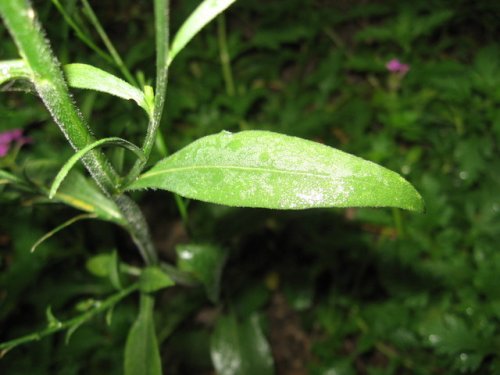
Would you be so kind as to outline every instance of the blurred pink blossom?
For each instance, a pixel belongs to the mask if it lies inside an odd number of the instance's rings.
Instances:
[[[400,60],[396,59],[392,59],[386,63],[386,67],[388,71],[395,73],[398,73],[403,76],[404,75],[410,70],[410,66],[407,64],[401,63]]]
[[[31,142],[31,138],[23,136],[23,131],[20,129],[14,129],[4,132],[0,132],[0,157],[5,156],[8,152],[12,143],[15,142],[20,145]]]

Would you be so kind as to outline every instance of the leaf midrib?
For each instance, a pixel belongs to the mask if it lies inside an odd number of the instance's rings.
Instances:
[[[329,178],[336,177],[340,178],[349,177],[353,176],[353,174],[345,174],[335,175],[326,173],[301,171],[291,170],[274,169],[258,167],[248,167],[225,165],[221,166],[207,165],[197,165],[195,166],[189,166],[164,169],[157,171],[151,171],[146,173],[139,177],[138,182],[142,179],[148,178],[160,175],[191,170],[202,169],[215,169],[219,170],[224,169],[234,170],[249,171],[255,171],[265,173],[270,173],[289,174],[307,176],[325,178]],[[366,175],[359,177],[368,177]]]

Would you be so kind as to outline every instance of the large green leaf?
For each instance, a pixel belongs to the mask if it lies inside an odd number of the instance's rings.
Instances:
[[[153,168],[139,177],[127,189],[156,188],[168,190],[189,198],[232,206],[260,207],[278,209],[301,209],[315,207],[336,207],[387,206],[419,211],[423,211],[423,200],[410,183],[396,173],[373,163],[321,144],[298,138],[266,131],[244,131],[239,133],[224,132],[199,139],[171,156],[158,162]]]
[[[270,375],[274,373],[274,366],[270,348],[260,326],[258,316],[254,315],[239,323],[233,313],[229,315],[220,317],[217,323],[211,339],[211,355],[214,366],[218,375]]]
[[[152,296],[145,294],[141,294],[140,311],[136,320],[130,329],[126,344],[124,363],[124,375],[162,375],[160,354],[156,337],[153,316],[154,300]]]

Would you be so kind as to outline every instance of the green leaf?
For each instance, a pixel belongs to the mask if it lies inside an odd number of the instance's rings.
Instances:
[[[105,71],[88,64],[77,63],[73,63],[62,66],[69,86],[73,88],[93,90],[116,96],[126,100],[134,100],[139,106],[145,110],[150,118],[152,115],[153,107],[151,98],[152,90],[148,92],[149,98],[142,91],[123,80]],[[30,69],[23,60],[7,60],[5,61],[0,61],[0,85],[10,80],[21,79],[30,79],[32,78]]]
[[[86,266],[87,270],[94,275],[100,277],[109,277],[111,284],[118,290],[122,289],[119,271],[119,262],[118,257],[116,251],[105,254],[100,254],[95,256],[91,258],[87,261]]]
[[[220,247],[212,245],[188,244],[185,244],[176,246],[176,251],[178,258],[178,267],[183,271],[189,272],[204,285],[208,298],[214,303],[218,300],[220,285],[220,280],[222,269],[226,259],[226,255]]]
[[[145,110],[149,117],[152,115],[152,109],[147,101],[143,92],[125,81],[105,71],[90,65],[78,63],[66,64],[63,68],[66,78],[70,87],[93,90],[109,94],[128,100],[133,100],[141,107]]]
[[[130,330],[128,336],[125,349],[124,370],[125,375],[162,375],[160,355],[155,331],[153,315],[154,301],[153,297],[142,293],[140,304],[140,310],[137,318]]]
[[[251,375],[255,374],[264,375],[274,374],[273,361],[269,346],[263,334],[259,321],[258,316],[254,315],[239,324],[234,314],[230,314],[219,318],[211,339],[211,355],[214,366],[218,375]]]
[[[81,173],[75,172],[71,172],[67,177],[54,197],[57,200],[81,210],[95,214],[100,219],[113,222],[121,225],[125,225],[124,219],[115,203],[103,195],[94,184],[84,177]]]
[[[111,144],[126,148],[134,152],[139,158],[143,159],[144,157],[142,150],[133,144],[121,138],[117,137],[110,137],[108,138],[104,138],[94,142],[88,145],[77,152],[69,159],[66,162],[56,176],[50,190],[49,194],[49,198],[52,199],[53,198],[62,182],[72,167],[82,158],[90,151],[96,148],[107,144]]]
[[[33,252],[37,249],[38,246],[57,233],[62,230],[78,221],[88,219],[93,219],[97,218],[97,215],[93,214],[82,214],[74,217],[66,221],[60,225],[48,232],[36,241],[32,246],[30,251]]]
[[[266,131],[244,131],[236,134],[224,132],[199,139],[176,153],[158,163],[129,186],[129,190],[145,188],[158,188],[171,191],[186,197],[224,205],[283,209],[300,209],[316,207],[339,207],[388,206],[423,212],[423,200],[411,184],[394,172],[363,159],[315,142]]]
[[[23,60],[7,60],[5,61],[0,61],[0,85],[1,85],[8,81],[21,78],[25,79],[29,78],[31,73],[29,69]]]
[[[61,321],[60,321],[54,316],[52,311],[51,306],[48,306],[46,310],[46,316],[49,329],[50,328],[60,327],[62,325]]]
[[[99,254],[88,259],[86,263],[86,269],[93,275],[99,277],[105,277],[109,276],[110,264],[112,261],[112,253],[108,253],[104,254]]]
[[[169,66],[171,62],[175,57],[189,42],[198,32],[218,15],[237,0],[205,0],[198,6],[180,28],[174,37],[170,51],[168,62]]]
[[[151,293],[170,286],[174,285],[174,281],[164,272],[158,267],[152,266],[144,269],[141,274],[139,280],[139,287],[143,293]]]

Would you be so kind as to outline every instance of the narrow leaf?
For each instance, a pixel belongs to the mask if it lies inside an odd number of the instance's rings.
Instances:
[[[180,28],[174,37],[170,51],[169,58],[169,65],[175,57],[200,30],[210,22],[219,14],[236,1],[237,0],[205,0],[198,6]]]
[[[93,219],[97,217],[96,215],[92,214],[83,214],[74,217],[69,220],[68,220],[52,230],[47,233],[39,239],[32,245],[31,252],[34,252],[38,246],[51,237],[60,231],[73,224],[78,221],[86,219]]]
[[[130,330],[128,336],[125,349],[124,370],[125,375],[162,375],[160,355],[155,331],[153,315],[154,301],[153,297],[142,293],[140,304],[140,310],[137,318]]]
[[[125,225],[125,220],[114,202],[102,194],[92,181],[86,178],[80,172],[72,171],[65,179],[58,191],[55,195],[54,199],[76,208],[96,215],[100,219],[116,223],[120,225]]]
[[[171,156],[162,160],[131,184],[127,189],[157,188],[171,191],[185,197],[226,205],[278,209],[301,209],[317,207],[359,207],[370,206],[377,207],[388,206],[423,212],[423,200],[413,186],[398,174],[376,164],[327,146],[307,140],[266,131],[243,131],[235,134],[224,132],[199,139]]]
[[[51,200],[56,193],[60,185],[70,170],[85,154],[94,149],[102,146],[107,144],[111,144],[123,147],[128,149],[132,151],[140,158],[145,158],[140,148],[129,142],[121,138],[115,137],[109,137],[94,142],[83,148],[74,154],[63,166],[55,178],[50,190],[49,197]]]
[[[134,100],[138,105],[144,109],[149,116],[153,113],[143,92],[125,81],[105,71],[90,65],[78,63],[64,65],[63,70],[70,87],[93,90],[106,93],[128,100]]]
[[[149,117],[151,117],[153,109],[152,99],[146,97],[146,94],[142,91],[123,80],[105,71],[90,65],[79,63],[73,63],[62,66],[69,86],[73,88],[93,90],[116,96],[126,100],[134,100],[139,106],[145,110]],[[23,60],[7,60],[5,61],[0,61],[0,85],[11,80],[20,79],[30,79],[32,78],[30,69]],[[151,91],[148,96],[151,96]]]
[[[211,339],[211,353],[212,361],[218,375],[251,375],[255,374],[264,375],[272,375],[274,371],[273,361],[269,345],[262,331],[257,314],[253,315],[242,322],[238,322],[234,313],[229,315],[220,317],[217,323]]]
[[[204,285],[208,298],[214,303],[218,300],[220,285],[220,280],[222,269],[226,259],[226,254],[220,247],[212,245],[194,244],[184,244],[176,247],[176,251],[178,259],[177,263],[180,270],[191,273],[196,279]]]

